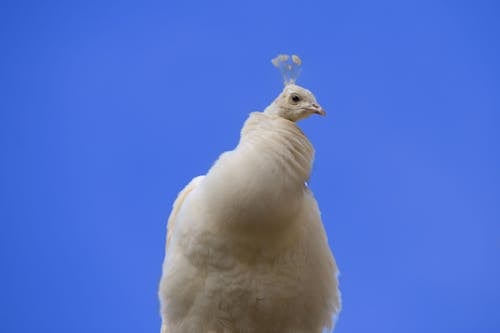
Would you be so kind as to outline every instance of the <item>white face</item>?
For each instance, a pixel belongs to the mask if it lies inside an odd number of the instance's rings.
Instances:
[[[274,102],[279,110],[276,110],[276,114],[284,118],[294,122],[307,117],[314,113],[321,115],[325,115],[325,112],[317,102],[313,94],[308,90],[294,84],[290,84],[285,86],[284,90]]]

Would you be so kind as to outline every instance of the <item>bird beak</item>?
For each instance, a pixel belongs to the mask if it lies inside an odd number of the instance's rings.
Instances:
[[[326,112],[320,105],[313,103],[310,108],[310,110],[311,112],[319,115],[324,116],[326,115]]]

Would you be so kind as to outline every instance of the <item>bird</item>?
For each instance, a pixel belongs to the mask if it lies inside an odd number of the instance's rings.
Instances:
[[[328,244],[317,201],[307,183],[310,177],[314,158],[314,148],[302,130],[297,126],[297,122],[314,114],[324,116],[326,113],[309,90],[288,79],[282,91],[272,103],[263,110],[250,113],[241,130],[239,142],[233,150],[222,153],[205,175],[195,177],[177,196],[167,222],[166,248],[159,288],[160,310],[162,320],[161,333],[319,333],[332,330],[341,307],[337,264]]]

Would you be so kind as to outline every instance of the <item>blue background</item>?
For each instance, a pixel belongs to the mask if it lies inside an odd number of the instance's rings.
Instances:
[[[3,1],[0,5],[0,141],[1,167],[0,180],[1,332],[158,332],[160,324],[156,292],[163,260],[166,219],[177,193],[194,176],[204,174],[220,153],[237,145],[240,127],[250,111],[263,109],[282,89],[282,79],[269,60],[279,53],[297,53],[305,63],[298,83],[312,90],[328,114],[326,118],[314,117],[299,123],[317,149],[311,186],[322,209],[325,226],[340,267],[344,307],[335,332],[500,332],[500,152],[499,148],[500,74],[500,6],[494,1],[379,1],[253,1],[249,2],[227,1],[80,1]]]

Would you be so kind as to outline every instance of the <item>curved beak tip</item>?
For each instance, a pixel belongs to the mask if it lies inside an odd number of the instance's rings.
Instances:
[[[327,115],[326,114],[326,112],[320,105],[316,104],[312,104],[311,110],[312,108],[313,113],[323,116]]]
[[[315,113],[322,116],[326,116],[326,111],[324,109],[320,108],[319,109],[315,111]]]

